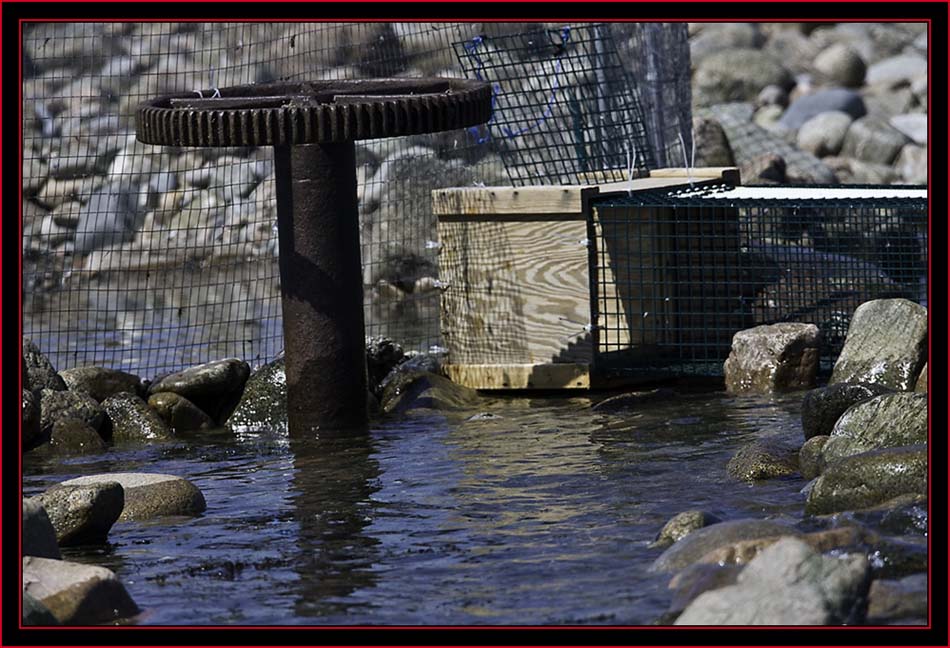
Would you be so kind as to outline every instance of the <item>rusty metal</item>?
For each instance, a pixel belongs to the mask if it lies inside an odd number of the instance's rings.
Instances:
[[[253,84],[157,98],[142,105],[136,115],[136,137],[144,143],[199,147],[274,146],[281,284],[288,398],[288,424],[292,435],[305,436],[324,431],[365,430],[367,389],[354,140],[419,134],[473,126],[488,121],[491,109],[491,89],[486,83],[464,80],[431,78]]]

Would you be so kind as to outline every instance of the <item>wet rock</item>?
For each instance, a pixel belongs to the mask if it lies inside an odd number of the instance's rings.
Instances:
[[[722,49],[711,54],[699,63],[693,77],[693,85],[697,103],[702,106],[731,101],[752,101],[765,86],[775,85],[787,90],[794,86],[794,80],[788,70],[783,67],[781,63],[759,50],[747,48]]]
[[[144,441],[173,438],[172,432],[156,411],[150,408],[144,400],[134,394],[126,393],[120,393],[106,399],[102,405],[108,417],[105,437],[116,441]]]
[[[139,609],[114,573],[106,568],[65,561],[27,556],[23,558],[23,591],[42,603],[53,615],[59,624],[72,626],[108,623],[137,614]]]
[[[837,154],[841,149],[847,132],[853,120],[851,116],[841,111],[829,111],[815,116],[804,123],[797,133],[797,143],[798,147],[819,157],[824,157]]]
[[[206,502],[200,490],[187,480],[173,475],[150,473],[108,473],[76,478],[62,482],[62,486],[85,486],[99,484],[106,482],[118,482],[124,490],[124,507],[118,521],[139,521],[164,516],[196,516],[206,509]]]
[[[822,553],[847,548],[858,550],[872,541],[877,540],[877,536],[858,527],[843,527],[805,534],[797,538],[815,550]],[[697,564],[732,565],[744,565],[753,560],[763,551],[786,536],[774,536],[749,540],[743,540],[717,548],[701,557]]]
[[[703,593],[690,604],[676,621],[676,625],[825,625],[861,622],[863,605],[870,582],[870,573],[867,558],[860,554],[839,557],[823,556],[798,539],[785,537],[763,551],[738,575],[736,584]]]
[[[917,54],[903,54],[884,59],[873,64],[867,69],[865,80],[868,85],[881,85],[892,87],[902,84],[909,83],[916,77],[927,74],[927,59]]]
[[[634,410],[648,404],[667,401],[676,397],[676,391],[668,388],[657,388],[652,390],[632,392],[610,397],[601,401],[592,407],[592,410],[605,413]]]
[[[744,519],[721,522],[693,531],[675,543],[656,559],[649,570],[656,572],[671,572],[680,570],[696,562],[708,553],[722,546],[732,544],[739,541],[768,537],[788,535],[796,536],[801,535],[799,531],[788,525],[767,520]]]
[[[920,393],[927,393],[929,388],[928,371],[928,363],[925,362],[916,382],[914,391]]]
[[[844,346],[834,367],[830,383],[853,382],[880,384],[902,391],[909,391],[926,359],[927,347],[927,309],[906,299],[882,299],[864,303],[855,310]]]
[[[831,84],[846,87],[859,87],[863,84],[867,68],[865,62],[857,52],[845,43],[835,43],[820,52],[814,60],[814,70]]]
[[[99,433],[87,423],[78,419],[68,418],[58,420],[53,424],[50,441],[48,448],[51,453],[58,455],[91,454],[104,452],[109,446]]]
[[[842,148],[842,155],[877,164],[892,164],[908,139],[905,135],[890,125],[887,119],[877,115],[868,115],[855,120],[848,130]]]
[[[274,430],[285,428],[287,424],[287,389],[284,356],[260,367],[247,381],[240,402],[226,422],[227,426],[236,431],[251,431]]]
[[[382,392],[381,383],[391,370],[403,360],[405,354],[401,346],[389,338],[380,336],[366,338],[366,354],[369,389],[378,398]]]
[[[56,618],[47,607],[32,596],[24,592],[22,596],[23,605],[22,612],[22,622],[24,626],[50,626],[59,625]]]
[[[385,414],[404,414],[417,409],[452,410],[463,409],[474,406],[478,401],[477,393],[473,390],[456,384],[446,378],[424,371],[398,374],[395,379],[387,383],[380,400],[382,409]]]
[[[41,425],[44,435],[51,435],[53,426],[56,421],[72,418],[82,421],[98,431],[105,418],[105,412],[98,402],[87,394],[74,392],[69,390],[57,391],[43,388],[40,399]]]
[[[916,144],[926,146],[928,142],[928,116],[924,113],[912,113],[906,114],[896,115],[890,118],[889,124],[902,133]]]
[[[791,475],[798,473],[799,467],[798,445],[788,439],[776,436],[755,441],[742,446],[727,464],[727,472],[734,478],[745,481],[755,481]]]
[[[912,184],[926,185],[928,180],[928,161],[927,148],[910,144],[902,148],[900,153],[895,161],[894,166],[905,181]]]
[[[67,389],[65,382],[57,373],[48,359],[32,341],[25,337],[22,341],[22,352],[26,373],[24,377],[24,388],[34,392],[38,392],[43,389],[62,391]]]
[[[149,397],[148,406],[157,413],[162,420],[176,433],[204,429],[209,429],[215,426],[215,422],[204,412],[185,397],[173,392],[160,392]]]
[[[55,530],[46,511],[41,502],[33,498],[24,498],[22,502],[22,547],[23,555],[35,556],[56,559],[61,557]]]
[[[664,619],[671,624],[693,600],[704,592],[717,589],[735,584],[742,567],[738,565],[722,565],[706,563],[696,563],[677,573],[671,580],[668,586],[673,592],[673,597]]]
[[[924,535],[899,537],[889,536],[882,536],[871,548],[868,555],[875,577],[889,579],[901,578],[914,573],[928,570],[930,555],[928,549],[928,540]]]
[[[780,121],[782,125],[791,130],[798,130],[809,120],[822,113],[836,111],[844,112],[854,119],[862,118],[867,112],[864,102],[860,94],[854,91],[842,88],[828,88],[803,96],[791,103]]]
[[[883,579],[873,580],[868,594],[867,621],[869,625],[887,624],[906,619],[917,618],[926,619],[928,614],[928,573],[919,573],[897,580]]]
[[[63,370],[60,374],[68,388],[73,391],[85,393],[91,396],[100,403],[107,398],[119,393],[127,393],[140,395],[145,391],[141,379],[137,376],[117,370],[98,367],[89,366]]]
[[[864,525],[895,536],[912,536],[925,537],[928,532],[928,514],[927,497],[919,494],[905,494],[886,501],[881,504],[848,512],[844,514]]]
[[[916,494],[925,495],[927,491],[927,446],[917,445],[877,450],[843,458],[828,466],[814,482],[807,496],[805,510],[808,515],[824,514],[873,506],[905,494]]]
[[[122,486],[116,482],[101,482],[96,484],[72,486],[56,485],[34,498],[44,507],[55,530],[57,540],[60,546],[78,545],[105,542],[109,531],[123,510],[124,496]]]
[[[188,399],[220,424],[226,421],[239,402],[245,384],[250,374],[250,366],[245,362],[235,358],[229,358],[208,363],[187,369],[158,379],[150,386],[149,395],[164,392],[174,392]]]
[[[802,477],[808,480],[811,480],[818,476],[824,470],[825,464],[822,455],[822,449],[830,437],[826,434],[809,437],[799,450],[798,457],[799,470]]]
[[[841,458],[877,449],[928,443],[928,405],[926,395],[915,393],[899,393],[879,396],[851,407],[838,419],[828,441],[822,449],[822,459],[827,464]]]
[[[819,435],[830,435],[840,416],[852,406],[872,399],[883,394],[894,393],[893,389],[884,385],[874,384],[850,383],[846,382],[831,385],[809,391],[803,399],[801,409],[802,429],[806,440]]]
[[[47,428],[45,435],[41,422],[40,408],[32,392],[24,389],[22,393],[21,407],[22,429],[22,451],[25,452],[46,444],[50,439],[51,428]]]
[[[726,388],[730,393],[767,393],[793,391],[813,387],[817,372],[821,337],[817,326],[813,324],[781,323],[770,325],[764,325],[738,332],[734,335],[730,354],[724,365]]]
[[[720,522],[718,518],[707,512],[700,510],[689,510],[677,514],[666,523],[660,531],[653,543],[649,544],[649,548],[664,548],[669,546],[694,531]]]

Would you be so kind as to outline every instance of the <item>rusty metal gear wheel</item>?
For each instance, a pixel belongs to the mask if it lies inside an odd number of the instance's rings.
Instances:
[[[136,115],[137,138],[144,143],[193,147],[286,145],[338,142],[429,133],[466,127],[487,122],[491,111],[491,90],[488,84],[478,81],[456,79],[425,78],[253,84],[159,97],[140,105]]]

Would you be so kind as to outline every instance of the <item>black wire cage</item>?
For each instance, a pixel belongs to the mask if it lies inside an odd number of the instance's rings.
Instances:
[[[928,212],[926,188],[852,186],[740,187],[717,184],[668,190],[643,191],[601,199],[593,205],[592,217],[596,241],[591,271],[593,320],[599,324],[594,332],[594,367],[611,375],[648,371],[721,376],[734,333],[753,326],[783,322],[814,323],[822,333],[821,371],[829,373],[842,348],[853,311],[866,300],[901,297],[926,305]]]

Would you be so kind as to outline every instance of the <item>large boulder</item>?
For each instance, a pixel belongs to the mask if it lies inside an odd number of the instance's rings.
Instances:
[[[67,388],[66,384],[53,367],[48,359],[32,341],[24,337],[22,341],[22,355],[26,373],[24,375],[24,388],[37,392],[43,389],[49,389],[57,391],[61,391]]]
[[[60,546],[88,544],[105,542],[109,531],[123,510],[124,502],[124,494],[121,485],[116,482],[101,482],[96,484],[71,486],[55,485],[35,498],[45,509],[55,530],[57,540]]]
[[[856,383],[839,383],[808,391],[802,401],[801,412],[802,429],[806,440],[819,435],[830,435],[840,416],[852,406],[887,393],[893,393],[893,389],[884,385]]]
[[[106,568],[59,560],[27,556],[23,557],[23,591],[44,605],[52,614],[59,624],[72,626],[102,624],[134,616],[139,609],[115,574]]]
[[[287,425],[287,389],[284,356],[260,367],[247,381],[240,401],[234,411],[227,420],[226,425],[233,430],[240,432],[284,429]]]
[[[898,393],[879,396],[851,407],[839,419],[833,429],[829,439],[822,449],[822,459],[826,465],[841,458],[877,449],[928,443],[928,404],[926,395],[915,393]]]
[[[821,338],[818,327],[813,324],[780,323],[771,325],[764,325],[738,332],[734,335],[730,354],[724,365],[726,388],[730,393],[766,393],[792,391],[813,387],[817,373]]]
[[[671,572],[678,571],[696,562],[708,553],[720,547],[744,540],[791,535],[800,535],[799,531],[789,525],[767,520],[743,519],[721,522],[693,531],[676,542],[662,553],[650,567],[650,571],[659,572]]]
[[[754,101],[762,89],[770,85],[775,85],[787,90],[794,86],[794,79],[787,69],[777,60],[757,49],[747,48],[733,48],[720,50],[708,56],[700,62],[693,79],[693,87],[700,106],[732,101]]]
[[[863,610],[870,581],[870,569],[866,555],[859,554],[840,556],[823,556],[797,538],[783,538],[763,551],[738,575],[736,584],[705,592],[695,599],[676,621],[676,625],[823,625],[856,623],[863,619]]]
[[[106,436],[114,441],[145,441],[167,439],[172,438],[172,432],[156,411],[151,408],[140,397],[130,393],[119,393],[106,399],[102,404],[108,418]]]
[[[927,448],[924,444],[871,451],[843,458],[826,467],[824,471],[812,484],[807,497],[805,510],[810,516],[869,507],[906,494],[927,495]]]
[[[196,516],[206,509],[205,499],[199,489],[187,480],[173,475],[150,473],[108,473],[76,478],[62,482],[61,486],[86,486],[100,484],[107,482],[118,482],[124,490],[124,506],[118,521],[140,521],[165,516]]]
[[[26,555],[57,559],[61,557],[55,530],[42,503],[33,498],[25,498],[22,502],[22,554]]]
[[[902,391],[910,391],[926,359],[928,332],[927,309],[906,299],[882,299],[863,303],[854,312],[843,349],[834,367],[830,383],[853,382],[880,384]]]
[[[60,375],[69,389],[75,392],[82,392],[89,395],[100,403],[107,398],[119,393],[127,393],[141,395],[145,391],[140,377],[113,369],[91,366],[68,369],[61,371]]]
[[[185,397],[214,419],[218,423],[224,423],[237,406],[250,373],[249,364],[233,357],[189,368],[157,379],[149,388],[149,395],[165,392],[173,392]]]
[[[695,530],[720,522],[721,520],[708,512],[700,510],[688,510],[677,514],[664,525],[653,542],[649,546],[653,548],[666,548]]]

